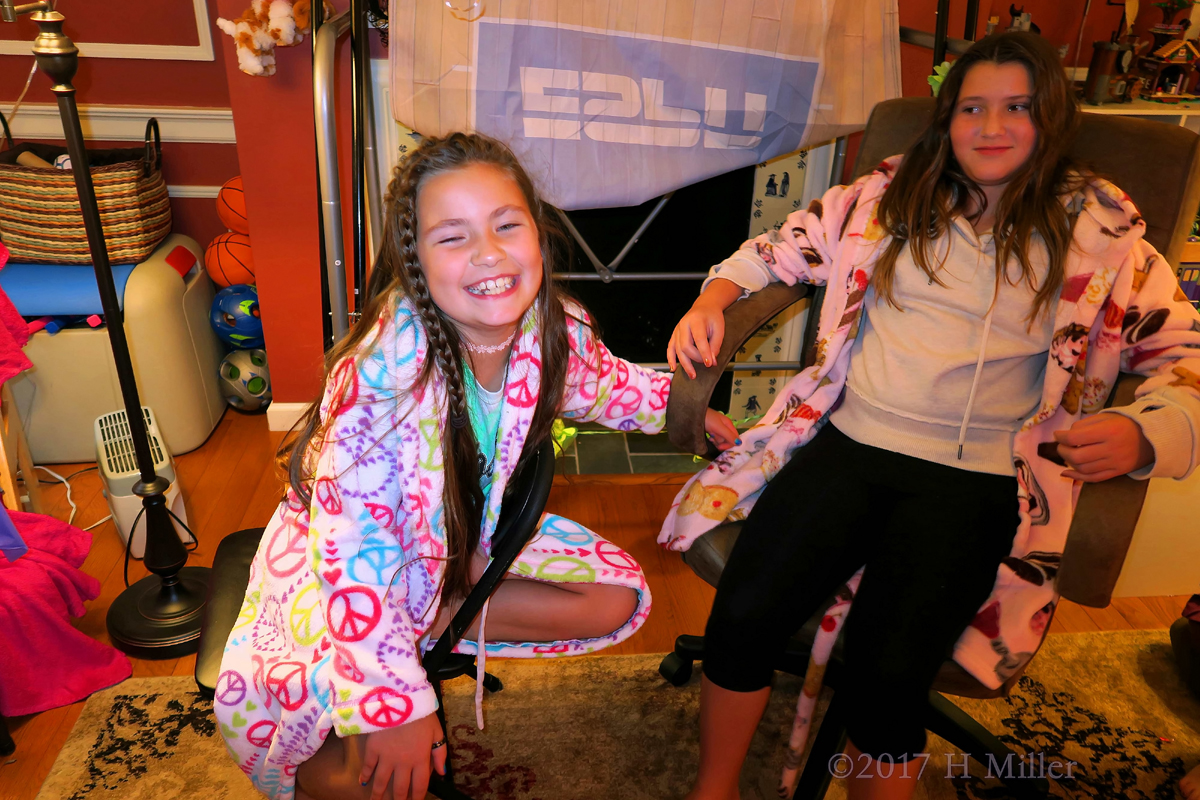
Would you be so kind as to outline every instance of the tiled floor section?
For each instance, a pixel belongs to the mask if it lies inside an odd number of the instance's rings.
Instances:
[[[650,436],[639,433],[623,433],[592,424],[579,425],[579,431],[564,455],[559,458],[557,468],[561,474],[601,474],[694,473],[707,463],[677,449],[664,434]]]

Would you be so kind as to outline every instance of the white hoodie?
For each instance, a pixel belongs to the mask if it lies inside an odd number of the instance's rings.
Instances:
[[[991,233],[977,234],[968,221],[959,216],[941,242],[943,260],[934,282],[918,267],[906,247],[896,259],[893,288],[898,308],[877,299],[873,286],[867,290],[861,327],[853,344],[846,391],[828,419],[839,430],[860,443],[967,470],[1013,476],[1013,436],[1039,404],[1053,331],[1053,316],[1044,313],[1031,324],[1026,320],[1049,261],[1040,237],[1032,236],[1030,259],[1035,279],[1032,286],[1021,278],[1020,264],[1014,256],[1008,262],[1008,280],[995,281],[995,244]],[[740,251],[719,266],[719,276],[755,292],[776,278],[763,261]],[[1141,425],[1160,459],[1179,442],[1157,434],[1176,426]],[[1157,475],[1153,463],[1133,476]],[[1171,407],[1158,410],[1184,416],[1180,409]]]

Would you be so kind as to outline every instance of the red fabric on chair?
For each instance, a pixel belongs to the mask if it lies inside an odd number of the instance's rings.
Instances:
[[[68,619],[85,614],[85,602],[98,597],[102,584],[79,569],[91,548],[92,534],[46,515],[9,511],[11,519],[29,551],[12,563],[0,553],[0,680],[0,717],[22,716],[75,702],[131,676],[131,665],[126,657],[110,646],[97,641],[72,627]],[[33,366],[21,350],[30,337],[27,325],[5,294],[0,289],[0,384]],[[0,243],[0,269],[8,262],[9,251]]]
[[[73,628],[68,619],[84,615],[86,602],[100,595],[101,583],[79,569],[91,548],[91,534],[49,516],[14,511],[9,514],[30,550],[25,556],[11,563],[0,554],[0,668],[0,716],[9,717],[30,714],[75,702],[131,676],[131,664],[123,654]]]
[[[22,371],[31,368],[32,364],[21,350],[29,340],[28,326],[4,292],[0,289],[0,384],[14,377]],[[7,264],[10,254],[6,247],[0,242],[0,270]]]

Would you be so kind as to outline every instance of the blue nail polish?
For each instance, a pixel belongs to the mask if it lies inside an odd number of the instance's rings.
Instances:
[[[739,438],[735,440],[735,445],[740,445],[742,444],[742,440]]]

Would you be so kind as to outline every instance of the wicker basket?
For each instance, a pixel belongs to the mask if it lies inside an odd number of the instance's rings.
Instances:
[[[51,163],[67,149],[39,143],[26,143],[0,151],[0,238],[10,250],[14,261],[63,264],[92,264],[91,258],[72,170],[20,166],[15,160],[22,152],[31,152]],[[145,147],[87,151],[110,262],[114,264],[138,263],[144,260],[171,231],[172,221],[167,189],[161,173],[161,148],[157,121],[151,118],[147,123]]]

